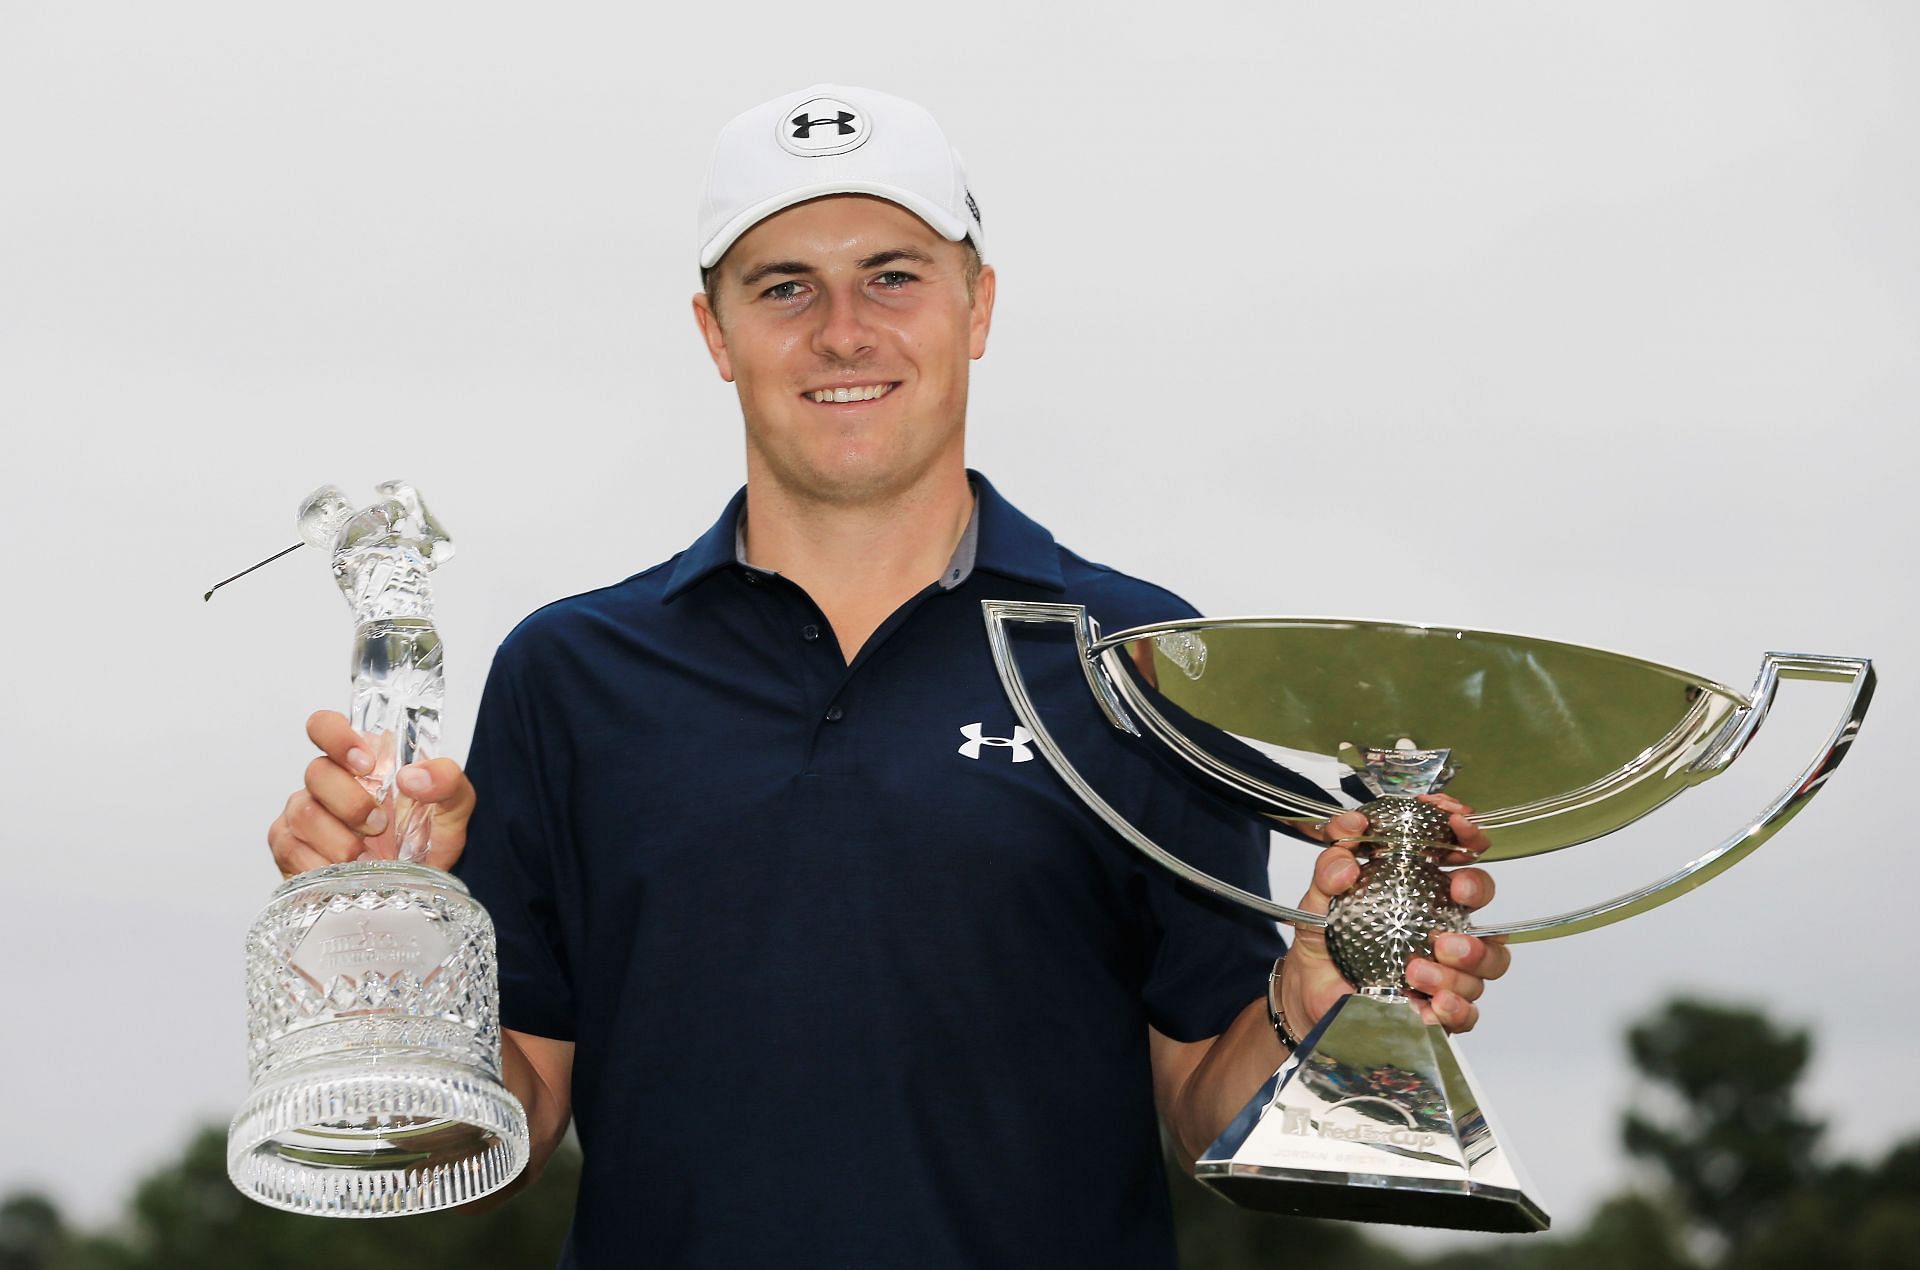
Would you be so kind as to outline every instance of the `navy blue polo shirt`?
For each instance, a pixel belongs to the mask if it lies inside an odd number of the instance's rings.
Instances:
[[[989,654],[980,601],[991,597],[1084,603],[1107,630],[1193,613],[1177,596],[1070,553],[975,474],[976,517],[949,572],[894,613],[848,666],[819,607],[793,582],[743,565],[735,550],[744,491],[691,548],[640,575],[536,611],[503,642],[491,668],[468,763],[479,801],[459,873],[498,928],[503,1026],[576,1043],[572,1092],[585,1169],[564,1265],[693,1267],[1167,1267],[1175,1261],[1151,1084],[1147,1027],[1188,1042],[1216,1035],[1259,994],[1282,941],[1271,922],[1179,884],[1100,825],[1037,753],[1021,743]],[[1266,831],[1188,791],[1098,715],[1066,641],[1036,627],[1020,648],[1053,731],[1121,811],[1225,880],[1265,893]]]

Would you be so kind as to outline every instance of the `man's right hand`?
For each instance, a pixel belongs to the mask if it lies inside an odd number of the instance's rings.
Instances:
[[[395,859],[392,799],[382,808],[356,777],[372,772],[374,749],[339,712],[321,710],[308,718],[306,732],[322,753],[307,766],[304,787],[292,794],[267,835],[277,865],[284,877],[365,857]],[[533,1146],[528,1167],[509,1185],[470,1205],[470,1211],[493,1207],[534,1182],[570,1124],[573,1042],[501,1029],[501,1059],[504,1082],[527,1110]],[[445,757],[411,764],[399,773],[398,782],[409,798],[435,806],[427,856],[419,862],[447,870],[461,857],[475,801],[474,788],[457,763]]]
[[[307,766],[303,788],[293,793],[266,836],[283,878],[327,865],[365,858],[396,858],[393,799],[381,807],[357,778],[373,770],[373,749],[353,728],[345,716],[335,711],[317,711],[307,721],[307,734],[322,753]],[[434,806],[429,851],[420,863],[449,870],[464,850],[467,826],[475,804],[474,788],[457,763],[444,757],[411,764],[398,775],[399,788],[411,799]]]

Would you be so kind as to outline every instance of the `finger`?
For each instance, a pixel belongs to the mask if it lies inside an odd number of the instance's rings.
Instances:
[[[1432,793],[1417,796],[1418,801],[1423,801],[1456,815],[1469,816],[1474,815],[1474,809],[1451,795],[1440,793]]]
[[[1447,932],[1437,935],[1434,941],[1435,960],[1446,966],[1465,971],[1489,981],[1502,977],[1511,966],[1511,952],[1503,939],[1488,939],[1455,932]]]
[[[1368,817],[1356,810],[1348,810],[1337,815],[1325,822],[1326,841],[1337,843],[1344,841],[1357,841],[1365,835],[1369,827]]]
[[[397,789],[415,801],[436,804],[440,814],[465,816],[471,813],[473,802],[472,786],[456,762],[448,758],[435,758],[412,763],[401,769],[396,778]]]
[[[1445,966],[1474,974],[1483,979],[1492,980],[1505,974],[1511,963],[1511,953],[1503,940],[1485,939],[1461,932],[1440,932],[1434,939],[1434,960]]]
[[[1417,957],[1409,960],[1406,976],[1410,985],[1431,998],[1449,991],[1468,1001],[1478,1000],[1485,990],[1485,981],[1470,972],[1449,968],[1429,958]]]
[[[1349,889],[1359,877],[1359,867],[1351,851],[1337,846],[1324,849],[1317,858],[1309,887],[1298,906],[1305,911],[1323,916],[1329,912],[1333,897]],[[1294,943],[1295,954],[1303,954],[1312,962],[1330,964],[1330,956],[1326,950],[1324,931],[1318,928],[1297,927]]]
[[[268,828],[267,839],[276,867],[285,879],[332,863],[295,838],[283,815],[275,820]]]
[[[330,863],[342,863],[358,858],[368,845],[361,837],[318,803],[303,789],[292,796],[283,815],[294,840],[315,852]]]
[[[377,835],[388,827],[389,813],[358,779],[329,756],[322,755],[312,759],[306,768],[304,786],[309,796],[340,821],[365,836]]]
[[[1450,992],[1444,991],[1435,996],[1430,1003],[1434,1015],[1448,1032],[1457,1034],[1471,1031],[1477,1023],[1480,1011],[1476,1005]]]
[[[1454,854],[1463,856],[1470,860],[1476,858],[1491,846],[1491,841],[1483,828],[1465,814],[1454,814],[1449,817],[1449,827],[1455,839]]]
[[[1471,910],[1483,907],[1493,899],[1496,885],[1491,875],[1483,869],[1471,867],[1454,869],[1448,875],[1450,897],[1454,903]]]
[[[1359,879],[1360,867],[1353,852],[1346,847],[1336,845],[1324,849],[1316,859],[1310,884],[1300,906],[1310,912],[1325,914],[1330,910],[1332,898],[1350,890]]]
[[[1363,813],[1352,810],[1340,813],[1320,824],[1303,824],[1295,826],[1312,840],[1330,844],[1342,840],[1356,840],[1365,833],[1368,823]]]
[[[428,851],[422,862],[441,869],[450,869],[463,853],[467,826],[477,800],[471,782],[452,759],[436,758],[404,767],[396,778],[397,790],[408,798],[433,807]]]
[[[346,770],[357,775],[367,775],[373,771],[375,763],[372,749],[343,715],[336,711],[321,710],[309,716],[306,727],[308,737],[320,750]]]
[[[1485,830],[1467,814],[1456,813],[1449,816],[1448,828],[1452,841],[1449,845],[1437,847],[1435,853],[1437,862],[1446,866],[1452,866],[1475,863],[1493,844]]]

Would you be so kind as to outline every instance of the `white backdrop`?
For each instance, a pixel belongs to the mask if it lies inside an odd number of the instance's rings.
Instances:
[[[1919,11],[1903,3],[966,5],[946,13],[862,0],[800,6],[64,4],[0,0],[0,439],[10,577],[0,642],[13,709],[4,734],[0,1190],[45,1186],[78,1218],[103,1218],[194,1123],[227,1116],[244,1089],[240,935],[275,881],[262,832],[306,762],[305,712],[343,702],[349,619],[316,560],[301,552],[202,604],[206,585],[290,541],[293,508],[313,485],[418,482],[462,549],[438,582],[451,671],[449,750],[461,754],[491,648],[519,617],[547,600],[629,575],[695,537],[742,478],[737,410],[692,333],[693,212],[712,134],[736,110],[818,79],[870,84],[929,104],[966,154],[1002,284],[993,345],[975,375],[971,458],[1070,546],[1178,589],[1209,613],[1275,611],[1452,621],[1611,646],[1746,686],[1766,648],[1875,655],[1885,684],[1853,760],[1779,840],[1708,889],[1627,926],[1523,951],[1468,1050],[1548,1202],[1569,1226],[1628,1174],[1613,1128],[1632,1087],[1619,1038],[1624,1022],[1678,989],[1753,1001],[1820,1034],[1810,1094],[1844,1148],[1870,1151],[1920,1126],[1875,1092],[1911,1074],[1914,852],[1884,795],[1904,787],[1914,665],[1912,426],[1920,402]],[[1795,689],[1741,768],[1608,846],[1512,866],[1501,875],[1506,916],[1596,898],[1703,850],[1788,779],[1839,701]],[[1380,529],[1425,535],[1427,551],[1377,558],[1363,544]]]

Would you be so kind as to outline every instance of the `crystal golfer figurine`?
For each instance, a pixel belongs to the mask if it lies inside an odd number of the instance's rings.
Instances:
[[[368,740],[376,765],[361,781],[390,813],[398,859],[364,859],[309,871],[285,881],[253,924],[246,938],[250,1093],[230,1126],[228,1175],[243,1193],[269,1206],[312,1215],[366,1218],[427,1212],[471,1201],[512,1181],[529,1159],[529,1133],[524,1108],[502,1083],[495,941],[491,919],[457,878],[425,864],[433,807],[410,802],[393,785],[400,767],[434,753],[443,693],[442,649],[431,613],[430,573],[452,555],[452,542],[409,485],[390,481],[377,487],[379,501],[357,511],[335,486],[315,491],[300,508],[299,525],[304,543],[324,551],[356,617],[351,722]]]

